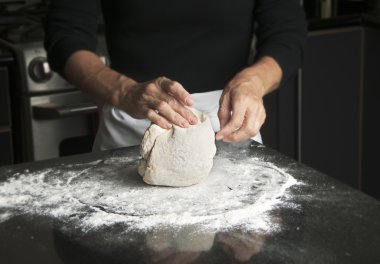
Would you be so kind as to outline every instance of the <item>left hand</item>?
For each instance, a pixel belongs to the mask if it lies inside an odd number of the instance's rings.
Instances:
[[[249,75],[244,72],[241,72],[232,79],[225,88],[221,96],[218,114],[221,130],[216,135],[216,140],[222,140],[226,142],[236,142],[245,140],[255,136],[259,133],[260,129],[264,122],[266,117],[266,113],[263,102],[263,97],[265,93],[265,88],[262,80],[256,75]]]

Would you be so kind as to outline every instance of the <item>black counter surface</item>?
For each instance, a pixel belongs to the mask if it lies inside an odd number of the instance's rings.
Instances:
[[[177,237],[181,233],[181,238],[169,247],[161,245],[162,251],[155,252],[147,246],[146,234],[137,230],[125,232],[122,225],[113,225],[102,229],[85,231],[74,228],[65,220],[46,217],[36,214],[17,214],[10,217],[4,217],[9,209],[0,205],[0,216],[4,216],[0,223],[0,263],[161,263],[348,263],[380,263],[380,202],[333,179],[293,160],[267,147],[251,142],[236,145],[217,143],[218,155],[230,155],[236,163],[243,162],[250,157],[257,157],[285,169],[289,174],[302,183],[288,188],[287,202],[297,206],[277,207],[270,212],[278,221],[280,228],[276,232],[262,233],[256,231],[232,229],[215,234],[211,247],[200,250],[178,250],[183,242],[189,247],[188,241],[202,235],[183,232],[179,230],[163,229],[164,237]],[[138,158],[138,147],[88,154],[0,168],[0,187],[26,171],[30,173],[53,168],[58,170],[78,164],[96,164],[93,169],[100,171],[106,163],[98,162],[114,157],[128,157],[130,166],[136,166]],[[195,239],[195,248],[200,248]]]

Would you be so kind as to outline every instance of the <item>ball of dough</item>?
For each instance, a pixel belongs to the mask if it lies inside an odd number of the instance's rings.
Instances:
[[[141,158],[139,162],[138,171],[146,183],[153,185],[158,185],[178,187],[189,186],[199,183],[203,178],[209,174],[213,164],[213,158],[216,152],[215,139],[215,134],[212,128],[209,118],[204,114],[194,109],[190,109],[198,116],[198,123],[185,128],[173,125],[171,129],[164,129],[154,124],[149,127],[145,133],[140,146],[140,150]]]

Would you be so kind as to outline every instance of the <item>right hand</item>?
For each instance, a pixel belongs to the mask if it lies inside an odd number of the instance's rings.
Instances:
[[[198,120],[194,113],[186,106],[192,106],[193,103],[189,93],[185,90],[181,84],[164,77],[159,77],[155,79],[147,82],[140,83],[134,82],[126,87],[124,97],[120,102],[119,108],[125,111],[134,118],[138,119],[142,119],[146,118],[162,128],[168,129],[172,128],[172,124],[185,128],[191,125],[197,124]]]

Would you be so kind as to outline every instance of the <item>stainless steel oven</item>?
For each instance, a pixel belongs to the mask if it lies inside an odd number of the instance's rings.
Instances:
[[[62,78],[56,73],[51,71],[46,59],[46,54],[41,42],[35,42],[12,45],[13,50],[19,64],[18,67],[19,75],[18,87],[14,87],[12,94],[13,110],[15,148],[16,160],[22,162],[46,159],[82,153],[90,152],[97,128],[98,113],[97,106],[93,100]],[[106,58],[99,54],[104,60]]]
[[[70,91],[61,93],[23,97],[24,102],[22,103],[26,109],[24,113],[25,123],[25,131],[24,136],[26,140],[24,150],[24,154],[26,154],[26,159],[31,160],[40,160],[87,152],[91,151],[92,144],[96,130],[97,124],[97,106],[88,98],[79,91]]]
[[[50,69],[43,43],[44,35],[42,21],[47,8],[42,2],[35,5],[28,5],[22,8],[20,12],[7,12],[0,17],[0,46],[10,51],[13,55],[16,65],[12,71],[11,82],[12,127],[15,162],[31,161],[54,158],[67,155],[78,154],[91,151],[92,145],[96,131],[98,114],[97,107],[94,101]],[[98,55],[107,63],[107,52],[104,37],[99,33],[99,44]],[[30,7],[32,16],[27,11]]]

